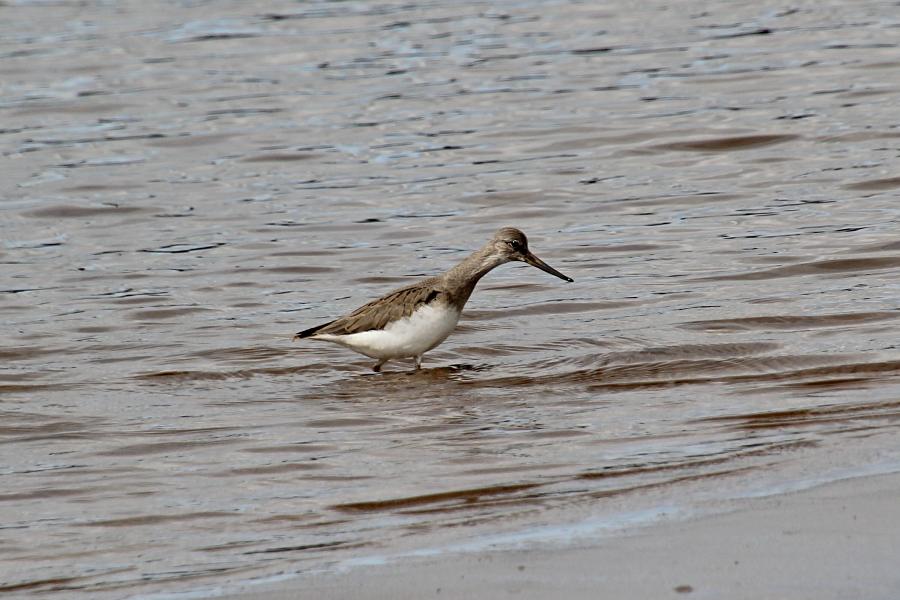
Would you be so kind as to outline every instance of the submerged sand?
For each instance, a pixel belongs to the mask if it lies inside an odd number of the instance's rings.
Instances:
[[[875,597],[895,581],[886,553],[858,527],[873,515],[872,534],[893,535],[889,506],[857,511],[849,542],[841,529],[795,529],[795,523],[838,527],[816,494],[762,501],[739,501],[900,468],[900,278],[898,6],[885,1],[492,1],[0,0],[0,497],[0,594],[71,600],[174,600],[270,589],[292,598],[501,596],[642,598],[671,595],[778,598],[793,584],[807,597]],[[399,360],[375,376],[368,359],[336,346],[290,341],[293,333],[332,320],[385,293],[452,267],[503,225],[526,231],[533,251],[576,281],[570,285],[526,265],[504,265],[479,283],[456,330],[415,371]]]
[[[790,494],[734,501],[720,513],[680,521],[664,520],[619,535],[569,547],[545,547],[409,557],[380,565],[348,567],[245,588],[243,592],[225,597],[230,599],[363,598],[368,600],[502,598],[545,599],[649,598],[807,599],[896,599],[900,594],[900,501],[900,473],[850,479]]]

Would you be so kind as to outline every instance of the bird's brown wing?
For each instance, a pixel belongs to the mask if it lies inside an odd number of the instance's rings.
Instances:
[[[411,315],[419,306],[433,302],[442,292],[435,287],[435,279],[430,279],[391,292],[380,298],[367,303],[353,312],[336,320],[296,333],[295,338],[304,338],[322,334],[345,335],[367,331],[384,329],[388,323]]]

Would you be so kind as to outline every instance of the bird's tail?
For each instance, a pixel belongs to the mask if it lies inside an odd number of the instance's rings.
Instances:
[[[321,330],[326,327],[332,324],[335,321],[332,321],[297,333],[293,336],[292,341],[295,341],[299,339],[307,338],[313,336]]]

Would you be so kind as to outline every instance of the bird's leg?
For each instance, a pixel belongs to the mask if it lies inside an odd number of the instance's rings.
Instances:
[[[372,367],[373,371],[377,373],[381,371],[382,366],[388,361],[384,360],[381,360]]]
[[[421,369],[422,355],[418,355],[414,357],[415,361],[415,370],[417,370]]]

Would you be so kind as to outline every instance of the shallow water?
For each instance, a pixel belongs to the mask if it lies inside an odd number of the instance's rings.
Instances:
[[[185,2],[10,2],[0,3],[0,315],[5,330],[0,351],[0,591],[96,598],[226,590],[254,579],[500,540],[526,543],[626,526],[631,515],[706,510],[721,499],[770,493],[873,471],[900,470],[900,353],[897,342],[900,247],[897,10],[891,2],[684,3],[465,2]],[[426,356],[424,371],[398,361],[376,376],[369,360],[334,346],[290,342],[293,332],[330,319],[389,289],[450,267],[505,224],[524,229],[536,254],[577,281],[570,285],[521,264],[500,267],[480,283],[454,336]]]

